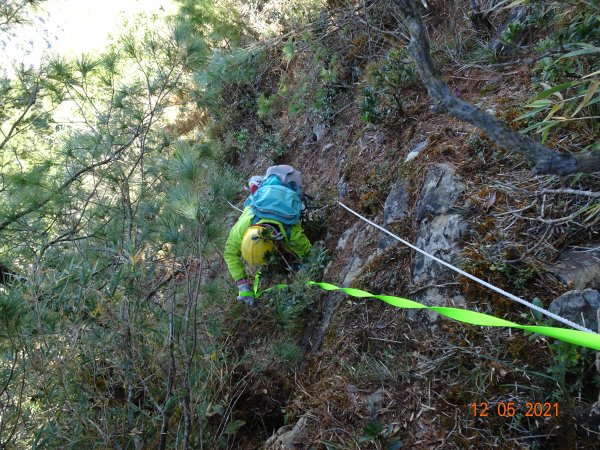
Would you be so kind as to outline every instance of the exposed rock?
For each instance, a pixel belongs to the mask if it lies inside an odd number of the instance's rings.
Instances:
[[[425,289],[415,296],[415,300],[427,306],[447,306],[459,308],[464,308],[466,305],[466,300],[463,295],[458,294],[456,289],[437,287],[436,286]],[[436,322],[439,320],[440,316],[437,312],[428,310],[409,309],[407,316],[410,320],[419,320],[421,323],[426,322],[432,326],[432,330],[436,328]]]
[[[363,266],[373,258],[376,254],[371,254],[367,259],[359,252],[359,247],[363,244],[367,234],[367,228],[360,229],[361,223],[357,222],[351,229],[345,231],[338,242],[336,249],[339,252],[343,251],[348,248],[349,243],[352,238],[352,246],[346,260],[347,262],[340,272],[339,277],[342,281],[342,286],[350,286],[358,276],[362,270]]]
[[[429,253],[447,262],[451,262],[459,254],[459,248],[457,242],[467,231],[467,223],[457,214],[441,215],[436,217],[429,223],[422,223],[421,227],[417,236],[416,246]],[[448,277],[449,269],[429,258],[417,253],[414,258],[412,270],[413,282],[418,283],[434,281],[439,282]]]
[[[336,252],[345,254],[346,265],[341,268],[338,279],[341,280],[341,285],[346,287],[351,285],[360,273],[364,265],[363,259],[358,254],[358,247],[361,245],[366,233],[365,229],[360,230],[361,222],[356,222],[353,226],[345,231],[340,238],[336,247]],[[319,348],[328,329],[334,314],[344,298],[346,297],[344,293],[338,291],[336,292],[329,292],[323,303],[321,321],[310,334],[310,336],[305,335],[303,345],[308,351],[314,352]],[[327,275],[331,270],[332,264],[330,263],[326,269]],[[376,255],[372,254],[367,260],[367,262]]]
[[[600,245],[595,244],[592,248],[596,248],[592,251],[585,251],[567,250],[561,254],[557,263],[553,265],[546,265],[547,270],[557,276],[568,288],[577,290],[582,289],[600,289]]]
[[[600,292],[592,289],[586,289],[582,290],[574,290],[565,293],[552,302],[549,308],[550,311],[560,316],[570,320],[594,331],[598,330],[598,310],[600,310]]]
[[[347,266],[346,273],[342,285],[343,287],[347,287],[351,286],[354,281],[360,273],[362,269],[363,264],[363,260],[358,256],[354,256],[351,261]]]
[[[383,227],[387,228],[390,223],[403,218],[407,216],[408,200],[408,194],[405,187],[406,186],[404,180],[398,180],[393,186],[384,204],[384,216]],[[378,244],[378,249],[382,250],[387,248],[397,241],[385,233],[380,233],[380,238]]]
[[[303,415],[293,427],[287,426],[279,428],[277,432],[266,441],[265,446],[265,450],[291,450],[299,448],[307,438],[306,426],[307,424],[308,418]]]
[[[456,176],[453,168],[447,164],[442,164],[433,165],[427,172],[424,184],[420,194],[417,206],[417,219],[422,220],[428,214],[434,215],[447,213],[453,207],[465,188],[464,184],[459,181]]]
[[[359,225],[358,223],[355,223],[352,227],[343,232],[342,236],[340,238],[336,247],[336,252],[340,252],[346,249],[347,245],[350,241],[350,237],[355,234]]]
[[[323,123],[318,123],[313,126],[312,130],[314,135],[314,139],[318,142],[322,139],[326,131],[326,125]]]
[[[385,391],[383,387],[381,387],[371,394],[364,397],[364,402],[366,405],[369,412],[372,416],[375,416],[383,406],[384,398]]]
[[[424,140],[424,141],[418,143],[405,158],[405,162],[408,162],[417,157],[420,153],[427,145],[428,144],[428,140]]]
[[[348,195],[348,191],[347,182],[345,182],[341,177],[338,183],[338,196],[341,200],[342,199]]]
[[[386,134],[382,131],[378,129],[369,129],[359,138],[357,143],[359,151],[358,156],[361,157],[366,157],[371,154],[379,152],[385,148]]]
[[[394,184],[388,196],[384,205],[384,226],[407,215],[408,194],[405,188],[405,181],[400,180]]]
[[[351,285],[356,278],[360,273],[362,269],[363,263],[363,259],[357,253],[357,248],[363,240],[365,233],[364,229],[357,233],[353,241],[351,256],[347,265],[345,266],[340,275],[344,277],[343,279],[342,286],[346,287]]]

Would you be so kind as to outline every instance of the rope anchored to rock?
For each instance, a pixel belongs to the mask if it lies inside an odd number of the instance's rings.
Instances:
[[[375,298],[398,308],[413,309],[422,309],[434,311],[446,317],[465,323],[482,326],[514,328],[547,336],[566,342],[600,351],[600,335],[582,326],[507,292],[436,257],[418,248],[382,227],[367,219],[342,203],[337,202],[344,208],[364,221],[425,256],[478,283],[549,317],[575,329],[568,329],[548,326],[524,325],[483,313],[464,309],[441,306],[427,306],[412,300],[394,296],[373,294],[359,289],[340,287],[324,282],[307,281],[306,285],[315,286],[327,291],[339,290],[351,296],[359,298]],[[254,297],[258,298],[267,292],[288,287],[286,284],[279,284],[260,291],[260,271],[257,271],[254,281],[253,292]]]
[[[567,319],[557,315],[547,310],[516,296],[485,281],[458,268],[449,263],[438,258],[413,245],[405,240],[399,237],[382,227],[374,223],[342,203],[338,201],[337,203],[345,209],[367,223],[383,232],[412,249],[456,272],[463,276],[468,278],[512,300],[522,304],[544,315],[582,332],[597,334],[595,332]]]

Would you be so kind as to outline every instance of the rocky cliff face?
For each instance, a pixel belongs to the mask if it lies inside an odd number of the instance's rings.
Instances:
[[[428,305],[450,306],[485,312],[526,324],[536,321],[528,310],[461,277],[428,258],[412,252],[392,238],[352,216],[336,204],[338,200],[428,252],[530,301],[537,296],[545,307],[569,289],[589,287],[596,274],[591,254],[576,262],[556,250],[567,242],[543,241],[552,234],[516,211],[527,207],[528,192],[513,190],[510,186],[531,186],[535,178],[517,155],[505,154],[468,126],[430,112],[424,89],[414,84],[403,92],[411,118],[398,128],[363,124],[358,106],[347,106],[353,92],[339,94],[340,113],[327,122],[312,122],[309,115],[294,119],[282,112],[274,127],[286,131],[282,140],[287,153],[271,161],[292,164],[303,172],[309,193],[316,196],[319,219],[327,225],[318,238],[328,250],[332,261],[323,274],[323,281],[416,300]],[[430,448],[448,441],[461,448],[474,448],[468,437],[492,443],[499,427],[486,425],[486,432],[468,432],[453,437],[453,429],[473,422],[465,405],[484,398],[495,403],[515,398],[521,406],[533,399],[528,387],[540,388],[539,402],[552,397],[547,378],[532,379],[529,370],[545,373],[552,358],[551,341],[508,330],[487,329],[458,324],[431,312],[402,311],[373,300],[352,299],[340,293],[324,294],[303,337],[306,351],[297,380],[303,388],[292,393],[286,411],[300,420],[274,434],[269,448],[307,448],[320,436],[335,436],[334,429],[341,429],[360,437],[370,422],[388,425],[389,435],[381,442],[393,442],[396,437],[412,448]],[[454,89],[464,97],[499,115],[509,115],[525,98],[528,84],[512,82],[526,79],[527,68],[521,68],[509,75],[493,75],[503,90],[482,94],[492,75],[474,70],[466,77],[448,77]],[[597,324],[595,291],[575,291],[552,306],[570,317],[580,316],[589,327]],[[257,174],[268,161],[261,155],[246,159],[240,169]],[[584,414],[572,409],[563,418],[572,424]],[[560,419],[550,419],[545,425],[530,428],[552,431]],[[541,258],[555,263],[543,266]],[[571,234],[573,245],[580,239]]]

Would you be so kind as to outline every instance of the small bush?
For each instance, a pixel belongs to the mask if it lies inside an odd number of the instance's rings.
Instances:
[[[367,67],[366,82],[367,84],[363,90],[363,99],[360,105],[361,111],[361,119],[370,123],[397,122],[405,117],[403,106],[402,88],[409,86],[416,81],[416,73],[412,64],[408,63],[405,53],[397,50],[390,50],[386,56],[379,61]]]

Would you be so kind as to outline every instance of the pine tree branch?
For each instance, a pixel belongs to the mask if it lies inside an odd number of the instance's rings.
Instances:
[[[69,187],[72,183],[76,181],[83,175],[97,168],[115,161],[120,155],[124,151],[133,144],[144,128],[142,124],[139,124],[132,138],[125,144],[120,147],[109,157],[90,165],[80,169],[59,186],[59,188],[54,192],[60,192]],[[52,199],[52,195],[48,195],[44,199],[17,213],[0,223],[0,231],[4,230],[10,225],[25,216],[33,212],[38,210],[45,205]]]
[[[27,105],[22,113],[16,120],[12,125],[7,134],[5,134],[2,142],[0,142],[0,150],[2,150],[8,141],[12,138],[15,131],[17,127],[24,119],[28,112],[35,103],[37,98],[37,95],[40,89],[40,86],[35,86],[30,93]]]
[[[446,113],[458,119],[469,123],[486,132],[492,141],[498,145],[510,151],[515,151],[522,154],[535,163],[535,174],[548,174],[565,175],[581,172],[587,173],[600,171],[600,151],[584,152],[574,155],[567,155],[557,152],[526,136],[512,130],[504,123],[493,116],[454,96],[449,88],[433,65],[429,48],[429,38],[417,5],[414,0],[395,0],[399,7],[403,23],[409,31],[410,39],[408,46],[409,53],[414,61],[420,77],[434,103],[433,111],[439,113]]]

